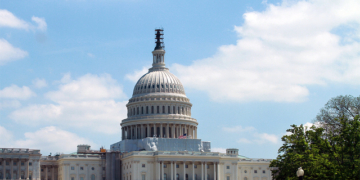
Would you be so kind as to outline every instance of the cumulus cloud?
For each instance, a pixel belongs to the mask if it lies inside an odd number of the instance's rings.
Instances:
[[[13,14],[7,10],[2,9],[1,11],[0,9],[0,27],[6,27],[20,29],[31,30],[35,30],[46,31],[47,25],[45,19],[34,16],[30,19],[36,23],[36,25],[34,25],[21,19],[20,19]]]
[[[233,127],[223,127],[222,130],[223,131],[227,133],[232,133],[237,135],[235,136],[243,136],[236,141],[237,142],[243,144],[247,144],[254,143],[258,144],[269,143],[276,144],[278,143],[280,139],[277,135],[264,133],[259,133],[254,127],[248,126],[250,127],[235,126]]]
[[[8,87],[3,88],[5,89],[0,90],[0,99],[23,99],[21,100],[27,99],[31,97],[35,96],[37,95],[33,92],[32,92],[30,88],[26,86],[20,87],[19,87],[16,85],[12,85]]]
[[[4,39],[0,39],[0,65],[3,65],[8,62],[24,58],[24,57],[28,56],[28,53],[25,51],[18,48],[12,46],[9,42]]]
[[[260,12],[254,11],[243,14],[244,21],[243,25],[233,28],[239,37],[236,44],[221,46],[213,57],[195,61],[189,66],[175,64],[172,68],[182,81],[185,86],[202,91],[207,92],[212,99],[218,101],[235,101],[239,102],[252,101],[300,102],[306,100],[309,94],[308,87],[313,85],[322,86],[331,83],[360,84],[360,46],[359,42],[360,32],[360,1],[346,0],[325,1],[321,0],[313,0],[311,1],[284,1],[278,5],[268,4],[266,10]]]
[[[224,148],[217,148],[215,147],[210,149],[212,150],[210,151],[215,152],[226,153],[226,149]]]
[[[149,68],[148,67],[144,67],[140,70],[137,70],[132,73],[128,74],[126,74],[125,79],[127,79],[133,82],[137,82],[143,75],[147,73]]]
[[[54,103],[42,104],[33,104],[16,110],[10,113],[9,117],[19,123],[30,125],[53,124],[66,127],[75,127],[108,134],[120,133],[120,126],[116,126],[122,119],[126,118],[127,111],[126,106],[127,101],[116,102],[115,99],[127,98],[126,97],[120,85],[108,74],[98,75],[87,74],[78,78],[73,80],[69,74],[65,74],[61,80],[58,90],[49,92],[44,95]]]
[[[56,152],[61,152],[68,153],[76,151],[77,144],[85,144],[96,145],[92,141],[85,138],[80,137],[73,133],[66,131],[54,126],[50,126],[42,128],[34,132],[28,132],[24,133],[24,138],[20,139],[15,139],[12,132],[8,130],[1,126],[0,127],[0,140],[0,144],[5,147],[14,148],[24,148],[37,149],[41,149],[41,153],[46,153],[45,155],[50,152],[56,150]]]
[[[32,82],[32,83],[35,87],[40,89],[41,88],[47,87],[47,83],[45,79],[41,79],[37,78],[38,79],[34,79]]]

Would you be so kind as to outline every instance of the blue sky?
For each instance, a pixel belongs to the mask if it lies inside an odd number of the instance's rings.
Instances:
[[[360,65],[360,25],[359,1],[324,1],[320,0],[304,1],[168,1],[116,0],[20,1],[0,1],[0,146],[40,148],[44,155],[58,152],[69,153],[75,151],[77,144],[90,143],[94,148],[107,147],[120,140],[120,121],[126,117],[125,105],[131,96],[135,82],[151,66],[152,60],[151,52],[154,47],[154,28],[164,27],[167,66],[183,83],[187,95],[193,104],[192,116],[198,120],[198,137],[206,141],[211,141],[213,150],[222,151],[226,148],[238,148],[241,155],[257,158],[275,158],[283,136],[290,125],[310,123],[328,100],[338,95],[359,95]]]

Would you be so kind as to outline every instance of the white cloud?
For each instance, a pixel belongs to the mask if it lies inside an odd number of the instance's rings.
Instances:
[[[224,148],[217,148],[215,147],[210,149],[212,150],[210,151],[215,152],[226,153],[226,149]]]
[[[3,88],[5,89],[0,90],[0,100],[1,98],[12,99],[23,99],[21,100],[27,99],[31,97],[35,96],[37,95],[33,92],[32,92],[30,88],[26,86],[20,87],[19,87],[16,85],[12,85],[8,87]]]
[[[0,101],[0,109],[7,108],[17,108],[21,107],[21,103],[17,100],[9,100],[5,101]]]
[[[256,129],[253,127],[247,127],[243,128],[242,126],[236,126],[232,127],[223,127],[222,130],[228,132],[239,132],[237,133],[244,132],[248,132],[253,131]]]
[[[97,75],[87,74],[81,77],[76,80],[71,80],[70,74],[65,74],[61,81],[66,83],[60,85],[58,91],[49,92],[44,96],[56,102],[62,101],[81,100],[96,100],[105,99],[120,98],[124,98],[127,96],[123,92],[121,87],[109,74]]]
[[[41,79],[37,78],[38,79],[34,79],[32,82],[32,83],[35,87],[40,89],[41,88],[47,87],[47,83],[45,79]]]
[[[236,134],[235,137],[241,136],[242,137],[237,140],[238,143],[245,144],[255,143],[259,144],[268,143],[276,144],[278,143],[280,139],[277,135],[264,133],[259,133],[254,127],[248,126],[250,127],[235,126],[233,127],[223,127],[222,130],[227,133],[232,133]]]
[[[3,127],[0,126],[0,140],[0,144],[5,147],[14,148],[21,148],[40,149],[42,153],[47,153],[52,152],[54,153],[59,152],[70,153],[76,151],[77,144],[85,144],[96,145],[92,141],[81,137],[75,134],[61,129],[53,126],[42,128],[37,131],[33,132],[28,132],[24,133],[24,139],[15,139],[12,132],[7,130]]]
[[[108,74],[98,75],[87,74],[72,81],[70,74],[65,74],[60,82],[59,89],[56,91],[52,91],[45,94],[46,97],[55,103],[43,104],[33,104],[14,111],[10,113],[9,117],[19,123],[35,126],[36,125],[57,125],[67,127],[75,127],[108,134],[120,133],[120,126],[115,125],[120,123],[122,119],[126,118],[127,111],[126,106],[127,101],[116,102],[114,99],[119,98],[126,98],[120,85]]]
[[[137,82],[143,75],[147,73],[149,68],[148,67],[144,67],[140,70],[137,70],[130,74],[126,74],[125,78],[133,82]]]
[[[23,58],[27,56],[28,56],[28,54],[27,52],[20,49],[12,46],[9,42],[4,39],[0,39],[0,65],[4,65],[5,63]]]
[[[326,85],[333,82],[349,84],[360,84],[360,46],[359,42],[360,32],[360,1],[348,0],[327,1],[321,0],[313,0],[311,1],[298,1],[292,2],[284,1],[278,5],[268,4],[267,10],[260,12],[248,12],[243,15],[245,22],[240,26],[236,26],[235,30],[239,37],[235,45],[227,45],[221,46],[213,57],[195,61],[189,66],[176,64],[172,67],[185,86],[207,92],[212,99],[218,101],[266,101],[289,102],[298,102],[306,100],[309,94],[308,86],[317,85]],[[338,30],[340,26],[350,30],[351,34],[344,30]]]
[[[0,27],[6,27],[20,29],[31,30],[35,30],[46,31],[47,27],[47,25],[45,20],[46,19],[33,16],[31,19],[37,24],[37,26],[33,25],[32,24],[21,19],[20,19],[7,10],[2,9],[1,11],[0,9]]]

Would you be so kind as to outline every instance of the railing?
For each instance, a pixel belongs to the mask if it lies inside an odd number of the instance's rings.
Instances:
[[[34,154],[40,154],[40,150],[36,149],[19,148],[0,148],[0,153],[19,153]]]

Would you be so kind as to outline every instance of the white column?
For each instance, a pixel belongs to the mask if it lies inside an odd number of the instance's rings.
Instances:
[[[160,180],[160,161],[158,161],[156,165],[157,167],[157,175],[156,179],[159,180]]]
[[[49,167],[45,166],[45,180],[48,180],[48,168]]]
[[[54,177],[55,177],[54,172],[54,168],[55,168],[53,164],[52,168],[51,177],[52,175],[51,180],[55,180]],[[88,172],[87,173],[88,175]],[[87,177],[88,177],[88,176],[87,175]],[[89,179],[90,179],[90,178],[89,177]]]
[[[186,167],[186,162],[184,160],[183,164],[184,162],[183,167],[183,179],[185,180],[186,178],[186,170],[185,165]]]
[[[236,162],[235,167],[235,180],[238,180],[238,164]]]
[[[166,138],[169,138],[169,123],[167,123],[166,132]]]
[[[173,162],[169,162],[171,163],[171,177],[170,175],[171,179],[172,180],[173,180]]]
[[[147,126],[147,137],[150,137],[150,127],[148,123]]]
[[[195,162],[193,162],[192,165],[192,180],[196,179],[195,178],[194,170]]]
[[[204,162],[201,162],[201,180],[204,180],[204,168],[203,165],[204,167]]]
[[[135,139],[138,139],[138,133],[137,129],[138,129],[136,124],[135,126]]]
[[[213,179],[216,180],[216,163],[214,162],[213,168],[214,174],[213,178],[214,177]]]
[[[174,163],[174,179],[177,180],[176,177],[176,173],[177,175],[176,170],[176,160]]]
[[[3,179],[5,180],[6,178],[6,167],[5,169],[6,163],[6,159],[3,159],[2,164],[3,170],[2,168]]]
[[[163,130],[162,123],[160,123],[160,138],[163,138]]]
[[[197,127],[195,127],[195,139],[197,139]]]
[[[204,169],[205,167],[205,173],[204,180],[207,180],[207,175],[208,177],[207,172],[207,163],[205,163],[204,167],[205,165]]]
[[[164,170],[164,163],[162,160],[161,165],[161,176],[162,178],[160,179],[164,180],[164,173],[165,175]]]
[[[220,166],[218,162],[217,164],[217,180],[220,180],[220,175],[219,177],[220,173]]]

